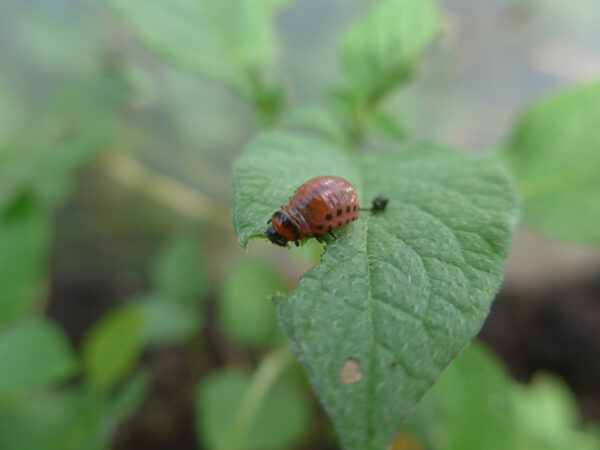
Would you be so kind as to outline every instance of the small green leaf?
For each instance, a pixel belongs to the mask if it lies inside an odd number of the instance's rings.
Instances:
[[[37,202],[33,201],[29,195],[17,200],[5,210],[0,212],[0,323],[13,319],[28,311],[37,299],[44,281],[44,272],[50,241],[50,218]]]
[[[272,31],[271,23],[274,13],[288,0],[237,0],[231,1],[209,0],[173,0],[167,3],[160,0],[107,0],[121,16],[137,32],[144,43],[161,55],[174,63],[207,77],[221,82],[238,93],[248,98],[253,95],[254,83],[261,80],[271,64],[276,52],[276,43]]]
[[[79,396],[67,391],[44,393],[20,404],[5,408],[0,411],[0,449],[29,450],[80,450],[75,444],[75,439],[68,439],[67,434],[76,434],[76,414],[80,413],[79,406],[80,400]],[[82,444],[81,440],[77,444]]]
[[[373,132],[376,136],[394,141],[400,141],[406,138],[407,133],[405,129],[395,117],[390,113],[380,110],[378,110],[372,115],[368,124],[367,123],[368,130]]]
[[[343,152],[325,143],[299,136],[268,133],[254,140],[235,163],[233,171],[234,205],[234,227],[243,246],[252,236],[264,236],[265,222],[289,197],[298,186],[314,176],[333,175],[345,177],[356,187],[362,205],[381,193],[391,198],[387,209],[378,215],[362,211],[358,220],[337,231],[339,239],[328,244],[320,265],[303,277],[295,291],[276,300],[278,317],[291,338],[292,348],[307,370],[313,386],[333,421],[346,449],[382,449],[389,443],[403,418],[457,353],[480,329],[502,278],[503,267],[516,217],[516,200],[510,181],[500,166],[492,161],[429,145],[418,145],[381,157],[368,155],[351,159]]]
[[[85,337],[82,349],[86,376],[89,383],[95,389],[108,390],[132,370],[142,353],[146,329],[144,319],[141,312],[133,305],[126,305],[111,312],[94,325]]]
[[[277,320],[275,314],[275,308],[272,300],[267,299],[268,296],[288,290],[286,284],[273,268],[256,260],[243,259],[230,271],[225,283],[223,295],[218,304],[218,315],[220,326],[234,339],[242,345],[250,347],[259,347],[267,343],[273,336],[277,329]]]
[[[600,161],[600,136],[597,129],[600,118],[600,83],[591,83],[550,96],[533,105],[517,123],[502,154],[515,174],[522,203],[522,224],[538,228],[556,239],[579,243],[600,243]]]
[[[207,293],[209,284],[207,267],[202,257],[198,241],[191,236],[181,235],[174,235],[165,245],[156,257],[152,273],[152,279],[154,288],[164,295],[184,304],[196,304],[203,300]]]
[[[103,415],[117,421],[123,420],[133,414],[141,405],[147,393],[150,386],[150,377],[148,373],[141,371],[132,376],[132,378],[111,397],[107,402],[106,410]]]
[[[20,393],[27,393],[65,380],[77,371],[78,364],[69,342],[61,329],[47,318],[33,316],[18,321],[3,329],[0,334],[0,396],[7,396]]]
[[[347,85],[345,89],[354,97],[359,104],[374,104],[400,83],[407,79],[420,54],[424,51],[438,31],[440,19],[435,0],[381,0],[375,4],[371,12],[352,27],[344,37],[341,52],[341,70],[345,77]]]
[[[577,403],[569,389],[562,381],[555,377],[547,374],[538,374],[529,385],[515,385],[513,398],[516,412],[515,425],[519,444],[517,448],[537,450],[558,450],[572,448],[583,450],[594,450],[600,448],[600,429],[591,427],[584,430],[581,426]]]
[[[0,411],[0,448],[20,450],[108,450],[117,425],[111,422],[112,418],[107,412],[106,399],[79,386],[75,386],[65,389],[41,393],[23,402]]]
[[[180,303],[160,294],[153,294],[137,299],[136,304],[143,316],[145,325],[145,341],[149,346],[154,347],[169,345],[182,342],[191,338],[199,329],[202,325],[203,321],[203,317],[199,311],[193,310]]]
[[[294,384],[283,378],[266,395],[253,417],[242,444],[239,450],[277,450],[292,447],[307,430],[309,421],[309,407],[305,396]],[[200,437],[207,447],[214,450],[228,450],[232,429],[242,403],[251,385],[251,377],[248,373],[229,371],[214,372],[202,381],[196,401],[197,415],[197,430]]]

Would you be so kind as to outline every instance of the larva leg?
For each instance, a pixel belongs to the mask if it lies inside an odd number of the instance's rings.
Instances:
[[[317,241],[317,242],[322,243],[323,243],[323,241],[321,237],[317,234],[314,235],[314,236]]]
[[[338,239],[335,233],[331,230],[329,230],[328,233],[336,240]]]

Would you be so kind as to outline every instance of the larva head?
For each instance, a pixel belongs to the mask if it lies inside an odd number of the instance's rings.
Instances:
[[[286,246],[289,241],[297,241],[299,237],[297,228],[287,216],[282,211],[278,211],[273,214],[271,221],[271,228],[268,229],[266,233],[269,240],[277,245]]]
[[[285,237],[278,233],[277,233],[273,227],[271,227],[266,231],[266,235],[269,240],[273,243],[280,246],[285,247],[287,246],[288,241]]]

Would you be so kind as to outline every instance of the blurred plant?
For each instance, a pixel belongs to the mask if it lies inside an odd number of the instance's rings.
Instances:
[[[301,183],[314,176],[333,173],[352,180],[364,204],[383,191],[392,199],[388,211],[378,216],[365,215],[342,231],[337,242],[328,241],[319,264],[292,290],[270,264],[242,257],[226,276],[216,306],[218,326],[228,343],[250,355],[251,364],[215,369],[199,383],[195,402],[197,440],[210,449],[274,449],[295,447],[308,437],[313,413],[304,373],[299,370],[289,346],[304,365],[313,388],[331,419],[344,449],[414,448],[451,449],[598,448],[600,440],[597,429],[578,430],[579,419],[567,389],[556,380],[542,376],[526,387],[512,382],[497,361],[477,344],[470,347],[440,376],[443,370],[480,330],[500,282],[516,216],[516,198],[502,160],[515,176],[524,225],[536,227],[560,240],[598,244],[599,144],[593,125],[597,122],[600,91],[595,83],[542,100],[522,116],[506,145],[494,157],[476,158],[437,145],[413,143],[383,155],[367,154],[377,136],[400,147],[409,132],[384,106],[391,93],[409,81],[419,58],[439,30],[440,15],[434,1],[380,0],[346,32],[341,41],[339,79],[329,90],[330,105],[291,105],[292,96],[274,69],[278,44],[272,28],[273,16],[288,3],[284,0],[204,0],[144,1],[107,0],[111,7],[144,44],[176,67],[221,85],[252,107],[259,125],[278,130],[260,132],[233,165],[234,228],[243,247],[254,237],[264,237],[265,222]],[[151,265],[148,291],[126,300],[95,323],[84,338],[79,356],[55,322],[42,315],[53,213],[72,193],[78,171],[117,141],[122,112],[133,101],[118,59],[97,66],[102,75],[81,75],[55,91],[38,111],[0,108],[0,401],[0,449],[109,449],[117,424],[135,412],[147,394],[151,378],[139,365],[144,351],[192,341],[203,330],[209,293],[208,267],[198,241],[189,234],[174,233]],[[137,161],[120,147],[103,155],[97,166],[120,181],[189,216],[225,230],[226,206]],[[275,312],[290,341],[277,326]],[[402,431],[396,430],[413,409]]]
[[[563,382],[547,374],[537,374],[529,386],[513,381],[497,358],[480,343],[475,342],[461,354],[443,374],[423,400],[415,407],[403,428],[403,432],[412,435],[425,447],[442,450],[451,449],[512,449],[519,450],[534,449],[545,450],[576,448],[593,450],[600,447],[600,428],[596,426],[581,427],[575,399]]]

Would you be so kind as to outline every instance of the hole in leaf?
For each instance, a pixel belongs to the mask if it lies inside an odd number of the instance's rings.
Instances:
[[[363,373],[358,360],[354,358],[348,358],[344,363],[340,369],[339,374],[339,382],[343,384],[351,384],[355,383],[359,381],[363,378]]]

